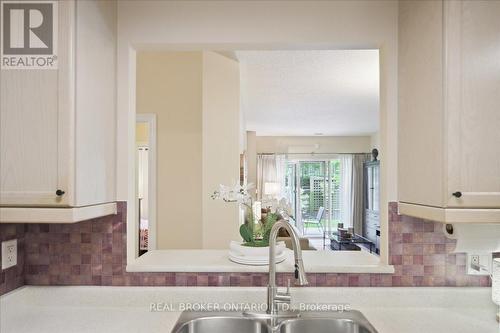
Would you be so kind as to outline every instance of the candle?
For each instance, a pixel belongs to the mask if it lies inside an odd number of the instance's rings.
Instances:
[[[261,202],[259,201],[255,201],[252,208],[253,209],[254,221],[255,225],[256,224],[260,221],[261,217]]]

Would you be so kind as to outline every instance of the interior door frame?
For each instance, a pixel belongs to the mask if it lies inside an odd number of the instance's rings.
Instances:
[[[145,123],[148,127],[148,206],[148,224],[149,228],[148,233],[148,249],[149,251],[157,249],[157,200],[156,196],[157,192],[157,146],[157,135],[156,114],[150,113],[141,113],[136,115],[136,123]],[[138,217],[138,209],[136,212],[136,221],[138,221],[139,215]],[[136,179],[136,187],[137,185],[137,177]]]

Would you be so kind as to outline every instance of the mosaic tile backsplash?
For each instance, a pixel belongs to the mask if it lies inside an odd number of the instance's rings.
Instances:
[[[23,285],[80,285],[149,286],[265,286],[267,282],[267,274],[263,273],[129,273],[125,272],[126,260],[126,203],[120,202],[118,206],[118,214],[73,224],[36,224],[0,225],[2,239],[19,238],[19,265],[1,272],[1,294]],[[395,274],[348,274],[320,273],[308,274],[310,286],[347,286],[351,287],[382,286],[491,286],[490,278],[486,276],[466,276],[466,254],[451,254],[456,242],[446,238],[442,230],[442,224],[398,215],[397,210],[397,203],[389,203],[389,254],[390,262],[395,268]],[[284,281],[292,277],[291,273],[280,273],[278,277],[278,283],[284,286]]]

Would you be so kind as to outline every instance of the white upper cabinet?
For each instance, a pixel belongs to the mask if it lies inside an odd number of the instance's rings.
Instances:
[[[399,195],[400,213],[447,222],[500,222],[500,1],[401,1],[400,5],[399,32]]]
[[[115,201],[116,97],[116,3],[112,1],[58,1],[58,69],[10,69],[1,71],[1,107],[0,120],[1,132],[0,202],[2,207],[49,207],[72,208],[110,203]],[[2,208],[2,222],[7,222],[4,217],[8,215],[11,220],[14,209]]]

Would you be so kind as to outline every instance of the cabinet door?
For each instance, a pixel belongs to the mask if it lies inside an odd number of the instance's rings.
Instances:
[[[71,52],[69,45],[71,30],[67,28],[72,20],[68,10],[69,3],[61,2],[59,6],[59,58],[58,70],[45,69],[31,70],[1,70],[0,147],[0,203],[4,206],[67,206],[71,199],[70,182],[70,168],[72,120],[71,85],[72,80],[70,76]],[[63,195],[55,194],[58,189],[64,191]]]
[[[442,34],[443,20],[442,3],[438,1],[399,1],[398,60],[398,124],[398,198],[400,202],[439,207],[444,206],[443,195],[443,180],[445,176],[443,169],[444,152],[443,137],[444,120],[443,113],[443,85],[442,78],[443,58],[442,54],[443,42]]]
[[[446,64],[447,68],[446,97],[445,97],[448,121],[448,181],[445,201],[449,207],[500,207],[500,32],[500,1],[463,1],[457,2],[445,1]],[[455,191],[461,193],[454,196]]]
[[[115,45],[116,37],[116,23],[115,2],[107,1],[91,0],[93,1],[76,1],[75,6],[76,13],[75,34],[75,70],[76,79],[75,86],[76,95],[75,110],[77,117],[75,124],[75,206],[85,206],[114,201],[115,197],[115,140],[116,136],[115,127],[115,88],[116,84],[115,61],[116,49]]]
[[[58,188],[58,155],[57,151],[58,133],[57,70],[3,70],[1,77],[1,113],[0,117],[1,129],[0,149],[1,153],[1,201],[2,205],[42,204],[55,203],[56,196],[55,192]]]

